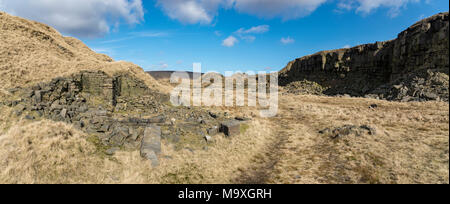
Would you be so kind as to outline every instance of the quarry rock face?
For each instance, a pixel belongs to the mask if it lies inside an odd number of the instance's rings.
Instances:
[[[391,83],[395,82],[409,75],[431,72],[435,73],[438,72],[448,76],[449,72],[449,14],[448,13],[441,13],[418,22],[406,30],[399,34],[397,39],[389,41],[357,46],[353,48],[319,52],[319,53],[297,59],[291,62],[280,72],[279,81],[282,86],[287,85],[294,82],[306,80],[315,82],[328,89],[324,93],[330,95],[349,94],[353,96],[363,96],[370,94],[381,86],[387,86]],[[434,94],[438,95],[441,100],[448,101],[448,87],[447,90],[442,90]],[[377,94],[381,98],[386,98],[390,93]],[[422,99],[426,99],[419,94],[410,98]],[[427,77],[423,77],[425,81]],[[407,87],[410,89],[415,87]]]

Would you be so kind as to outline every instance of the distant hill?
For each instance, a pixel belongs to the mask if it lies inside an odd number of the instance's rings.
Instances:
[[[147,73],[151,75],[154,79],[160,80],[165,79],[170,79],[171,75],[177,71],[148,71]],[[188,73],[190,79],[193,79],[194,77],[194,72],[185,72]],[[205,74],[203,73],[201,73],[201,76]]]

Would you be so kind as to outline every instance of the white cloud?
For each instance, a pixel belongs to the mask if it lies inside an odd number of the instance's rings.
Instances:
[[[259,26],[255,26],[248,29],[242,28],[241,28],[235,32],[234,32],[239,38],[248,42],[252,42],[257,38],[254,36],[249,34],[262,34],[267,32],[270,30],[270,26],[268,25],[261,25]]]
[[[160,68],[162,69],[166,69],[170,66],[166,63],[162,63],[161,65],[160,63]]]
[[[234,0],[234,8],[240,12],[258,16],[258,17],[269,18],[280,17],[285,20],[295,19],[301,17],[308,15],[317,9],[321,5],[327,1],[327,0],[271,0]]]
[[[281,43],[286,45],[287,44],[291,44],[295,42],[295,40],[293,38],[289,37],[285,38],[281,38]]]
[[[220,8],[228,9],[232,8],[240,12],[266,18],[281,17],[286,20],[301,17],[309,14],[322,4],[328,0],[249,0],[157,0],[157,6],[162,8],[162,9],[170,18],[178,20],[183,23],[192,24],[210,24],[213,20]]]
[[[223,46],[228,47],[233,47],[237,42],[238,44],[239,40],[232,36],[230,36],[224,40],[222,44]]]
[[[164,70],[162,69],[167,69],[169,66],[166,62],[162,61],[157,64],[151,65],[151,69],[159,69]]]
[[[340,12],[354,10],[358,13],[366,15],[370,13],[374,10],[381,7],[385,7],[389,9],[389,15],[396,16],[399,12],[401,8],[412,2],[417,2],[421,0],[157,0],[157,4],[170,18],[175,19],[188,24],[211,24],[216,16],[220,8],[233,9],[239,12],[256,16],[263,18],[281,18],[284,20],[288,20],[300,18],[309,15],[322,5],[328,2],[332,2],[336,4],[336,11]]]
[[[161,8],[171,19],[174,19],[187,24],[198,24],[196,23],[205,24],[210,24],[216,15],[219,7],[221,6],[228,7],[228,0],[157,0],[157,6]]]
[[[346,45],[342,47],[346,49],[351,48],[351,46],[350,45]]]
[[[120,24],[124,23],[132,25],[143,21],[144,13],[142,5],[142,0],[2,0],[0,3],[0,9],[11,14],[38,21],[48,24],[63,33],[79,37],[96,37],[101,36],[107,33],[112,29],[117,29]]]
[[[416,3],[420,1],[421,0],[341,0],[338,4],[338,8],[344,10],[350,10],[355,9],[357,13],[361,13],[365,15],[369,14],[380,7],[389,9],[389,15],[393,17],[397,16],[402,8],[403,8],[409,3]]]

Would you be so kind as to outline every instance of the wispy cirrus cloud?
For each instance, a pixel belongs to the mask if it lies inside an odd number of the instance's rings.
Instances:
[[[243,34],[241,35],[250,34],[260,34],[265,33],[269,31],[270,27],[269,25],[262,25],[258,26],[255,26],[248,29],[242,28],[235,32],[238,34]]]
[[[248,29],[242,28],[241,28],[235,32],[234,32],[239,38],[248,42],[252,42],[257,38],[252,34],[262,34],[267,32],[270,30],[270,26],[268,25],[258,25],[260,26],[255,26]]]
[[[128,33],[126,37],[102,41],[101,43],[105,44],[114,43],[130,40],[138,38],[151,38],[164,37],[169,35],[169,33],[165,32],[155,32],[146,31],[142,32],[134,32]]]

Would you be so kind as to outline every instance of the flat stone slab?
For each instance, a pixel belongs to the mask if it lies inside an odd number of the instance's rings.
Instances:
[[[144,132],[144,136],[141,143],[141,147],[140,152],[141,156],[151,161],[153,167],[160,165],[159,164],[158,157],[157,157],[161,152],[161,128],[155,125],[151,125],[146,128]]]

